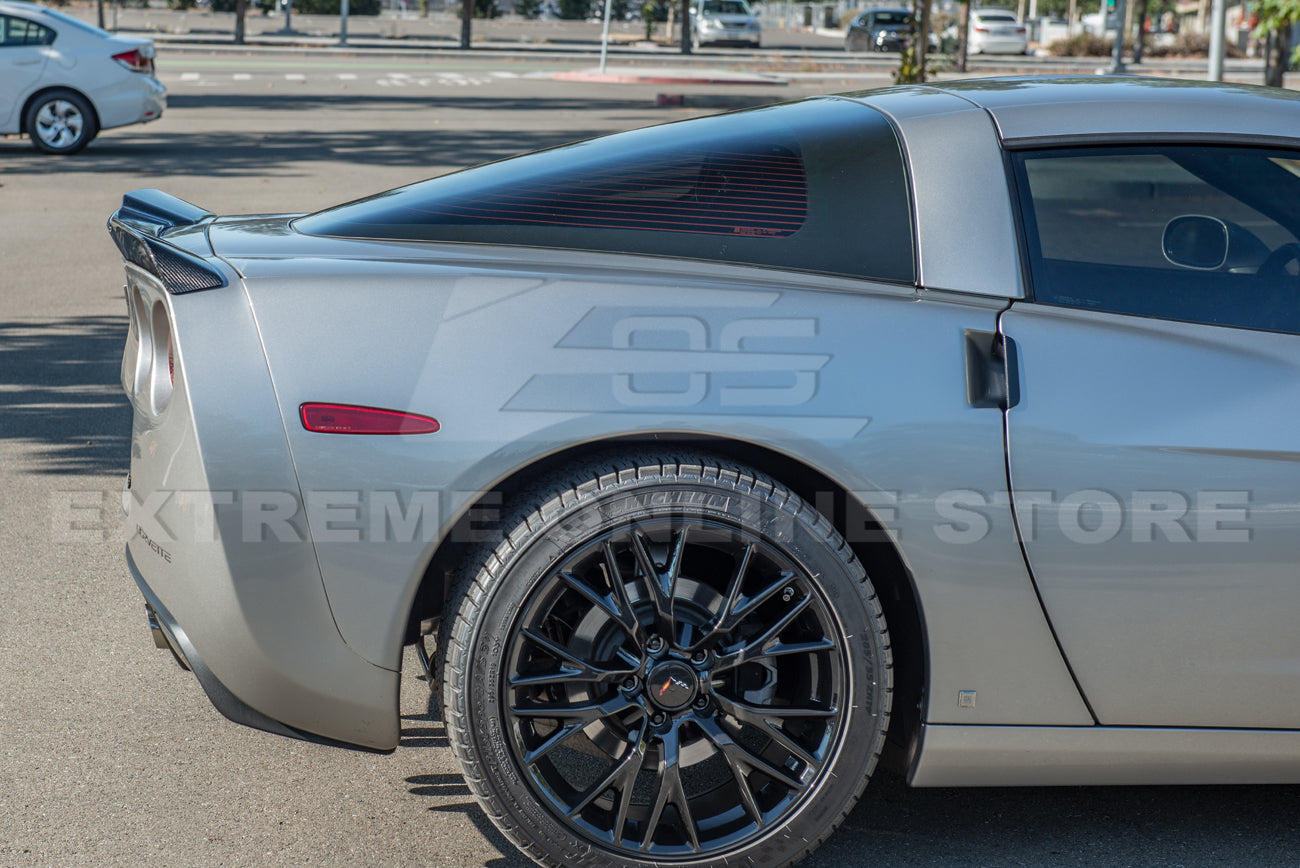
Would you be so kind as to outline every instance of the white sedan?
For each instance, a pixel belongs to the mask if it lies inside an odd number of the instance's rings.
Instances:
[[[988,53],[1024,54],[1028,48],[1027,30],[1024,24],[1018,20],[1014,14],[1006,10],[988,9],[986,10],[972,10],[970,14],[969,53],[974,54]]]
[[[148,39],[118,37],[63,13],[31,3],[0,0],[0,134],[27,134],[37,149],[48,154],[73,154],[85,148],[102,129],[159,119],[166,105],[165,89],[154,74],[154,44]]]

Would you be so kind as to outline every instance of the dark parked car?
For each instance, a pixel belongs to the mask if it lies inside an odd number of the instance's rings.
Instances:
[[[911,10],[899,8],[879,8],[864,11],[857,15],[846,30],[845,47],[847,51],[900,51],[906,46],[913,19]]]

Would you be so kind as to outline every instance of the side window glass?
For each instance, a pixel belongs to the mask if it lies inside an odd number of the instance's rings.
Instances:
[[[52,43],[55,35],[54,31],[39,24],[20,18],[0,15],[0,47],[9,47],[29,45],[47,45]]]
[[[1300,152],[1225,147],[1169,146],[1163,147],[1067,149],[1016,153],[1014,159],[1022,203],[1035,301],[1042,303],[1211,324],[1300,333]]]

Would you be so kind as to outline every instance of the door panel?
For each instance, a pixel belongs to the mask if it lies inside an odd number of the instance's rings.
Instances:
[[[1063,649],[1101,724],[1115,725],[1300,728],[1300,383],[1300,336],[1020,303],[1002,316],[1002,329],[1019,348],[1020,403],[1008,412],[1009,463],[1018,519],[1033,575]]]
[[[47,60],[49,50],[45,42],[52,34],[45,28],[21,18],[0,14],[0,130],[17,132],[21,124],[22,103],[40,79]]]

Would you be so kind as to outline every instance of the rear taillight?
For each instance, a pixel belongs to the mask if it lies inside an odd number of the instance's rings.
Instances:
[[[152,73],[154,69],[154,63],[152,53],[141,49],[133,49],[133,50],[113,55],[112,59],[131,71],[141,73]]]

